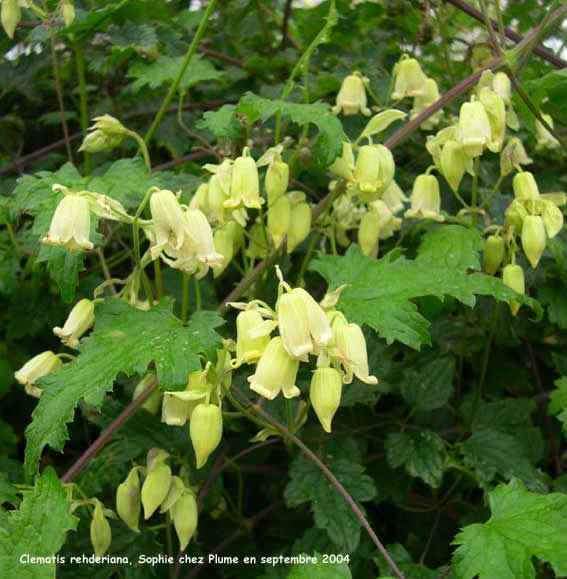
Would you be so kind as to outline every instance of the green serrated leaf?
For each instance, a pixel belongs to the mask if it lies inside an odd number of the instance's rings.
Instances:
[[[418,258],[424,263],[431,263],[435,265],[443,265],[451,269],[465,270],[469,269],[480,270],[480,252],[483,248],[483,241],[480,233],[477,229],[467,228],[459,225],[445,224],[436,226],[424,235],[418,251]]]
[[[26,430],[25,472],[29,480],[37,471],[39,458],[45,445],[61,451],[68,437],[66,424],[72,420],[75,408],[81,399],[95,408],[100,408],[106,392],[111,390],[116,376],[120,372],[130,375],[144,372],[152,361],[156,365],[160,387],[164,389],[180,389],[186,384],[188,373],[201,367],[199,354],[212,352],[221,337],[213,330],[223,322],[214,312],[197,312],[186,327],[171,312],[172,305],[171,300],[163,300],[150,311],[142,311],[131,307],[117,299],[107,299],[95,308],[96,322],[94,332],[81,342],[79,357],[59,371],[44,377],[37,384],[45,390],[32,416],[32,421]]]
[[[418,411],[427,411],[442,407],[447,403],[453,391],[453,380],[455,373],[455,359],[448,357],[430,360],[423,364],[413,365],[404,372],[404,380],[400,386],[400,391],[405,400]]]
[[[484,484],[491,482],[497,474],[508,479],[518,477],[530,488],[540,488],[542,484],[538,482],[537,472],[525,455],[522,443],[512,435],[490,428],[484,428],[475,432],[462,445],[464,465],[473,470]]]
[[[360,539],[360,523],[342,496],[332,485],[327,478],[309,458],[302,454],[294,460],[290,469],[290,475],[291,479],[284,492],[286,503],[289,507],[297,506],[305,502],[310,502],[316,527],[326,530],[330,538],[343,553],[351,553],[356,550]],[[376,490],[371,478],[366,474],[362,465],[345,458],[343,454],[334,454],[328,465],[332,472],[351,495],[355,501],[368,501],[374,498]]]
[[[70,513],[70,504],[66,498],[67,493],[57,476],[53,468],[49,467],[36,479],[33,490],[25,495],[19,509],[8,513],[8,529],[0,527],[0,576],[4,579],[51,579],[55,577],[55,562],[46,564],[27,564],[20,562],[20,557],[25,554],[47,557],[54,555],[61,549],[67,531],[76,529],[78,519]]]
[[[323,556],[319,553],[315,551],[314,555],[317,559],[317,563],[296,563],[291,569],[286,579],[351,579],[352,575],[346,562],[332,564],[323,562]],[[306,557],[310,557],[310,555],[303,555]]]
[[[241,136],[242,128],[236,114],[236,105],[225,105],[216,111],[208,111],[204,113],[203,118],[196,124],[197,128],[210,130],[217,138],[223,137],[226,138],[237,138]]]
[[[347,140],[340,120],[331,112],[329,104],[320,102],[309,104],[292,103],[281,100],[274,100],[263,98],[249,92],[240,99],[239,110],[242,105],[255,109],[261,120],[265,121],[277,113],[300,125],[313,124],[319,129],[320,137],[320,149],[322,160],[328,166],[341,153],[343,141]]]
[[[414,477],[419,477],[427,484],[435,488],[441,484],[443,472],[443,458],[444,445],[443,440],[432,431],[424,430],[420,431],[412,431],[388,434],[385,445],[389,464],[395,469],[403,465],[407,473]]]
[[[558,576],[564,576],[567,572],[567,495],[558,493],[545,495],[528,492],[519,480],[515,479],[506,485],[501,484],[489,494],[489,499],[492,515],[486,523],[469,525],[458,534],[453,543],[459,545],[453,557],[457,577],[463,579],[534,579],[536,575],[531,557],[536,557],[542,561],[550,563]]]
[[[419,350],[422,344],[430,344],[428,329],[430,323],[417,311],[417,307],[410,299],[431,295],[443,300],[445,295],[452,296],[471,308],[476,302],[475,295],[489,295],[501,301],[513,299],[532,308],[541,316],[541,307],[537,301],[526,296],[521,296],[503,284],[501,280],[481,273],[466,274],[462,266],[449,268],[446,264],[433,260],[431,252],[426,252],[425,257],[419,256],[413,261],[402,257],[391,261],[389,255],[377,260],[363,256],[357,245],[349,248],[344,256],[321,255],[312,262],[310,268],[322,275],[332,289],[344,284],[346,288],[342,293],[337,307],[352,321],[359,324],[368,324],[390,343],[397,340],[411,347]]]
[[[176,57],[160,55],[153,63],[137,62],[130,67],[128,73],[129,77],[136,79],[132,86],[132,90],[138,91],[146,86],[152,89],[158,88],[165,84],[170,84],[175,80],[184,60],[183,56]],[[193,57],[179,84],[179,91],[184,92],[194,85],[204,81],[214,81],[222,79],[224,75],[222,71],[215,69],[211,63],[200,55],[196,54]]]

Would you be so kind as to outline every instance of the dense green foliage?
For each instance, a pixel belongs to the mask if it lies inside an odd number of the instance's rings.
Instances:
[[[94,0],[1,1],[0,72],[0,448],[0,578],[209,577],[269,579],[390,579],[529,579],[567,576],[567,235],[564,226],[567,124],[566,6],[552,0],[471,1],[473,18],[461,0],[194,1]]]

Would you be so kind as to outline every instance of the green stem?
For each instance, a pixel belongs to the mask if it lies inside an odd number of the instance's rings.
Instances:
[[[200,311],[201,309],[201,293],[199,281],[196,276],[193,276],[195,292],[195,311]]]
[[[171,85],[167,94],[163,101],[161,106],[145,136],[144,141],[147,146],[157,128],[161,122],[171,102],[196,49],[206,29],[210,17],[216,5],[217,0],[211,0],[206,10],[185,56],[179,71],[176,77]]]
[[[75,42],[73,46],[75,54],[76,66],[79,88],[79,99],[80,120],[83,137],[84,139],[88,132],[88,126],[89,122],[88,109],[86,78],[83,48],[80,42]],[[83,171],[85,175],[89,175],[90,171],[90,156],[88,152],[84,150],[83,155]]]
[[[159,301],[163,296],[163,290],[161,270],[161,263],[159,259],[153,261],[154,275],[156,290],[156,299]]]
[[[133,229],[133,237],[134,251],[136,266],[136,271],[135,275],[140,279],[140,276],[146,293],[146,297],[153,303],[153,297],[149,283],[143,269],[141,261],[140,248],[139,223],[139,219],[151,196],[155,189],[152,186],[146,193],[135,214],[132,225]]]
[[[185,272],[182,272],[182,291],[181,314],[181,319],[184,325],[187,321],[188,317],[188,309],[190,281],[190,275]]]
[[[311,237],[310,241],[303,259],[300,268],[296,281],[296,286],[301,286],[303,285],[305,270],[306,272],[307,265],[314,249],[319,238],[319,233],[314,232]]]
[[[476,210],[477,204],[477,197],[479,177],[480,157],[477,157],[474,162],[474,172],[472,185],[471,198],[471,208]],[[477,216],[476,212],[472,212],[472,224],[476,226]]]
[[[136,140],[142,152],[145,164],[149,174],[151,174],[152,170],[151,163],[147,146],[145,141],[134,131],[128,130],[128,135]]]
[[[500,175],[493,188],[491,192],[485,200],[479,205],[479,209],[482,209],[487,206],[496,193],[497,193],[504,178],[504,176]]]

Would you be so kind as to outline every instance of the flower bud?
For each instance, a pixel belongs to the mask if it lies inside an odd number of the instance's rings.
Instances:
[[[196,458],[196,466],[198,470],[205,465],[210,454],[216,449],[222,438],[223,424],[222,415],[220,407],[213,404],[201,403],[196,406],[192,413],[190,421],[190,436],[195,454]]]
[[[527,215],[524,220],[522,229],[521,238],[522,246],[527,257],[531,265],[535,269],[546,246],[546,235],[544,223],[542,217],[534,215]]]
[[[61,339],[62,343],[70,348],[78,349],[79,344],[79,340],[85,332],[89,330],[94,324],[95,320],[94,309],[94,301],[87,299],[81,299],[72,309],[63,327],[53,327],[53,333]]]
[[[491,135],[487,143],[488,149],[493,152],[499,152],[502,147],[506,130],[506,109],[504,101],[500,95],[486,87],[481,90],[479,95],[480,101],[484,107],[488,117],[490,125]]]
[[[149,469],[141,491],[141,500],[144,510],[144,518],[147,519],[154,513],[167,496],[172,476],[170,467],[164,462],[155,463]]]
[[[342,85],[336,97],[336,104],[332,109],[333,113],[339,115],[342,111],[345,116],[358,114],[359,110],[364,116],[369,116],[371,112],[367,105],[367,97],[364,83],[369,81],[366,77],[362,77],[359,73],[355,73],[344,78]]]
[[[310,386],[310,399],[314,410],[323,428],[327,433],[331,433],[331,422],[340,404],[342,389],[341,377],[337,369],[330,368],[317,368],[313,374]]]
[[[427,77],[423,72],[417,60],[408,58],[405,54],[394,67],[393,74],[395,83],[392,95],[392,100],[398,100],[407,97],[415,97],[423,94]]]
[[[107,114],[94,118],[94,123],[90,129],[89,133],[84,139],[79,151],[85,151],[91,153],[95,153],[112,149],[118,146],[125,137],[129,136],[129,131],[121,124],[119,120]]]
[[[250,334],[255,330],[257,330],[263,326],[264,321],[259,313],[253,310],[246,310],[239,313],[236,320],[237,332],[237,338],[236,353],[237,357],[236,366],[245,363],[250,364],[258,361],[270,340],[269,334],[254,336]]]
[[[494,275],[500,267],[503,261],[505,254],[505,244],[504,239],[499,236],[494,235],[490,235],[486,241],[483,254],[483,263],[485,272],[490,275]]]
[[[2,25],[8,37],[12,39],[14,37],[14,33],[21,19],[21,11],[18,0],[2,0],[1,7],[1,17]]]
[[[411,208],[404,213],[405,217],[418,218],[429,218],[438,221],[443,221],[444,217],[440,213],[440,194],[438,181],[436,177],[432,175],[422,174],[415,178],[411,196]]]
[[[215,252],[223,256],[222,262],[217,265],[213,266],[214,276],[216,278],[226,269],[233,257],[233,242],[231,234],[227,231],[223,229],[218,229],[214,235],[214,242]]]
[[[528,214],[522,202],[514,199],[505,211],[506,221],[509,225],[514,227],[514,229],[517,234],[521,234],[523,222],[525,218]]]
[[[504,267],[502,274],[503,283],[521,295],[525,295],[525,287],[524,274],[522,268],[518,265],[514,264],[510,264]],[[520,304],[514,299],[509,300],[509,305],[512,315],[515,316],[520,308]]]
[[[31,386],[35,384],[39,378],[60,369],[63,365],[59,357],[53,351],[44,351],[27,361],[14,375],[15,379],[21,384],[25,386]],[[41,394],[40,389],[38,394]]]
[[[90,216],[88,200],[84,197],[77,195],[66,195],[59,203],[53,215],[47,236],[41,239],[41,243],[58,246],[59,245],[64,246],[71,251],[80,251],[84,249],[93,249],[93,244],[89,241],[90,233]]]
[[[267,399],[272,400],[283,390],[284,398],[292,398],[300,395],[300,391],[295,384],[296,377],[299,365],[299,360],[290,357],[283,345],[281,337],[273,337],[261,356],[253,376],[247,377],[250,384],[250,389]]]
[[[297,246],[307,237],[311,229],[311,210],[307,202],[301,202],[291,207],[289,226],[287,236],[287,252],[288,254],[292,253]]]
[[[558,140],[543,126],[539,120],[535,120],[536,145],[536,149],[546,148],[553,149],[559,147],[560,144]],[[553,118],[549,115],[544,113],[540,113],[542,117],[553,130],[554,128]]]
[[[160,507],[160,513],[164,513],[171,509],[173,506],[180,498],[183,494],[185,490],[185,486],[182,479],[177,476],[172,476],[171,483],[168,491],[168,495],[163,502]]]
[[[520,139],[516,137],[512,137],[508,141],[506,145],[501,152],[500,157],[500,171],[502,176],[506,176],[512,172],[518,165],[529,164],[533,163],[533,160],[528,156]]]
[[[492,88],[496,94],[500,96],[506,104],[509,104],[511,99],[511,82],[507,74],[503,72],[495,72],[492,82]]]
[[[543,221],[548,238],[552,238],[556,236],[562,228],[564,220],[562,211],[551,201],[545,201],[542,214]]]
[[[281,196],[268,208],[267,223],[268,231],[269,231],[275,247],[278,248],[289,230],[290,223],[291,207],[290,199],[285,196]]]
[[[492,135],[490,121],[484,106],[479,100],[472,102],[466,102],[461,106],[458,125],[458,137],[463,146],[465,152],[469,157],[473,158],[481,156],[485,146],[493,139]]]
[[[65,27],[71,26],[74,21],[75,17],[75,9],[73,3],[69,0],[63,0],[61,3],[61,15],[64,21]]]
[[[141,509],[139,476],[137,471],[137,467],[133,467],[130,471],[125,481],[118,485],[116,493],[116,509],[119,516],[132,531],[139,532],[139,517]]]
[[[452,140],[448,140],[443,146],[441,154],[441,170],[446,180],[454,191],[458,191],[460,183],[467,169],[472,169],[472,161],[465,153],[462,145]]]
[[[375,211],[368,211],[361,220],[358,232],[358,242],[362,252],[366,256],[377,257],[380,228],[379,217]]]
[[[106,552],[110,545],[112,538],[110,525],[105,516],[103,506],[96,498],[95,506],[92,520],[90,526],[90,536],[94,551],[96,557],[101,557]]]
[[[335,337],[336,347],[340,354],[340,361],[346,370],[345,383],[350,383],[353,373],[360,380],[368,384],[376,384],[378,381],[376,377],[369,374],[366,342],[361,329],[357,324],[351,323],[350,324],[333,326],[333,332]]]
[[[231,187],[230,198],[224,202],[224,208],[236,208],[242,206],[259,209],[264,200],[260,198],[259,178],[257,166],[253,158],[247,155],[248,151],[245,149],[245,156],[238,157],[234,162],[232,170]]]
[[[171,507],[171,515],[180,545],[180,550],[184,550],[187,546],[197,527],[198,519],[198,507],[194,496],[190,491],[181,496],[177,502]]]
[[[536,200],[539,196],[539,190],[533,174],[531,172],[523,171],[515,175],[513,179],[513,187],[515,198],[519,200]]]
[[[289,168],[288,164],[277,158],[274,158],[268,166],[265,177],[265,186],[268,202],[268,207],[271,207],[277,200],[281,196],[287,191],[289,180]]]

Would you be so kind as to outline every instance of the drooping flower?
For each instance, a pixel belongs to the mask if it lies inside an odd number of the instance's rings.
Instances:
[[[80,251],[86,249],[93,249],[94,245],[89,241],[90,233],[90,221],[89,202],[85,197],[74,194],[70,194],[64,196],[57,206],[52,219],[47,236],[42,238],[40,242],[48,245],[63,246],[72,251]]]
[[[416,97],[424,94],[425,85],[427,78],[423,72],[418,61],[405,55],[403,55],[399,62],[395,66],[393,71],[394,81],[394,89],[392,95],[392,99],[396,100],[408,97]]]
[[[26,393],[37,398],[41,397],[42,390],[35,385],[38,379],[61,368],[63,364],[60,358],[53,351],[44,351],[27,361],[20,369],[15,372],[14,377],[20,384],[24,385]]]
[[[440,213],[440,196],[439,185],[436,177],[432,175],[422,174],[415,179],[411,196],[411,208],[407,210],[404,215],[411,218],[428,218],[443,222],[444,218]]]
[[[53,333],[60,338],[65,345],[76,350],[79,345],[79,340],[85,332],[86,332],[93,326],[95,321],[94,308],[94,301],[87,299],[81,299],[72,309],[63,327],[53,327]]]
[[[372,113],[367,106],[367,99],[365,85],[369,80],[357,72],[344,78],[341,88],[337,95],[336,104],[332,109],[333,113],[338,114],[342,112],[345,116],[354,115],[360,112],[367,117]]]
[[[323,428],[327,433],[331,433],[331,422],[340,404],[342,389],[342,384],[340,374],[336,369],[328,367],[329,368],[317,368],[313,374],[310,385],[310,399],[314,410]]]

